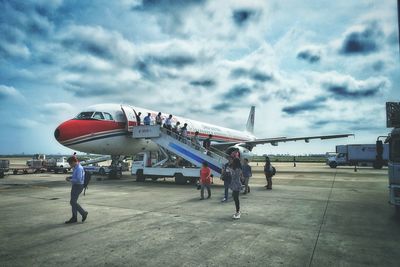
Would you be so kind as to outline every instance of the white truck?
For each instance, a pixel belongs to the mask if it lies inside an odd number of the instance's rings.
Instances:
[[[70,167],[67,161],[67,157],[60,157],[56,158],[52,158],[47,160],[46,163],[46,167],[48,172],[53,171],[56,173],[60,172],[67,173],[70,168]]]
[[[175,158],[174,163],[172,163],[166,159],[162,160],[162,153],[158,152],[141,152],[136,155],[132,162],[132,166],[131,171],[132,175],[136,175],[136,180],[140,182],[144,182],[146,178],[153,179],[151,180],[155,181],[160,178],[175,178],[175,182],[178,184],[196,183],[200,175],[200,168],[193,166],[189,163],[179,158]]]
[[[335,168],[339,166],[353,165],[351,166],[361,165],[365,166],[370,164],[376,169],[381,169],[385,164],[387,167],[389,155],[389,149],[387,144],[383,144],[383,161],[378,163],[377,158],[377,153],[376,144],[351,144],[349,145],[336,145],[336,155],[328,158],[327,163],[331,168]]]

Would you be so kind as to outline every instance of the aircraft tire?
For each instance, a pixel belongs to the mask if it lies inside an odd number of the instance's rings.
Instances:
[[[177,173],[174,175],[175,179],[175,183],[178,184],[183,185],[187,183],[187,178],[182,175],[184,174],[178,173]]]
[[[382,169],[383,165],[383,163],[376,161],[373,163],[373,168],[376,169]]]
[[[337,163],[336,162],[332,162],[329,164],[330,168],[337,168]]]
[[[143,173],[143,170],[138,170],[136,174],[136,181],[139,182],[145,182],[145,177]]]

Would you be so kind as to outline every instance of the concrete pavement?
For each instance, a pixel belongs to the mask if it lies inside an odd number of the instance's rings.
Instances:
[[[277,170],[272,191],[265,191],[261,165],[253,167],[254,176],[251,180],[251,194],[240,196],[242,215],[241,220],[233,221],[231,217],[234,211],[234,202],[221,203],[223,188],[220,181],[215,181],[211,200],[199,201],[199,192],[192,186],[179,186],[169,181],[138,183],[128,174],[121,180],[92,181],[86,196],[80,196],[80,204],[90,212],[86,222],[69,225],[62,223],[70,217],[69,194],[69,185],[63,180],[65,176],[52,174],[12,175],[0,180],[0,266],[209,266],[399,266],[400,256],[398,249],[400,234],[400,224],[392,207],[388,205],[387,170],[375,170],[368,168],[361,168],[355,173],[352,168],[331,169],[323,164],[298,163],[295,169],[291,163],[276,163]]]

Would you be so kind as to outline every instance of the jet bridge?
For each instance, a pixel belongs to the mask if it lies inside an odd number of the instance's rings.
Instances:
[[[194,144],[188,139],[178,135],[177,134],[157,125],[148,125],[144,126],[137,126],[133,128],[132,137],[135,138],[143,138],[150,139],[164,149],[184,159],[197,167],[201,167],[203,162],[207,162],[208,166],[211,170],[213,175],[218,176],[221,174],[223,165],[228,162],[226,154],[221,151],[215,149],[206,151],[201,145]]]

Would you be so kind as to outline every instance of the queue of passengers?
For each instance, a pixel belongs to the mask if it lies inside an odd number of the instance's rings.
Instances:
[[[155,119],[155,125],[159,125],[166,129],[169,136],[172,132],[173,137],[185,143],[190,144],[197,150],[200,150],[201,148],[200,140],[198,131],[196,131],[194,135],[188,141],[188,124],[184,123],[182,127],[180,127],[181,124],[178,120],[174,126],[172,126],[172,119],[173,115],[170,114],[165,120],[164,125],[163,122],[162,114],[163,113],[159,112]],[[207,152],[210,150],[211,142],[212,135],[210,134],[208,138],[203,141],[203,146]],[[143,125],[152,125],[152,118],[151,113],[147,113],[143,120]],[[136,116],[137,125],[141,125],[141,117],[140,119],[141,111]]]

